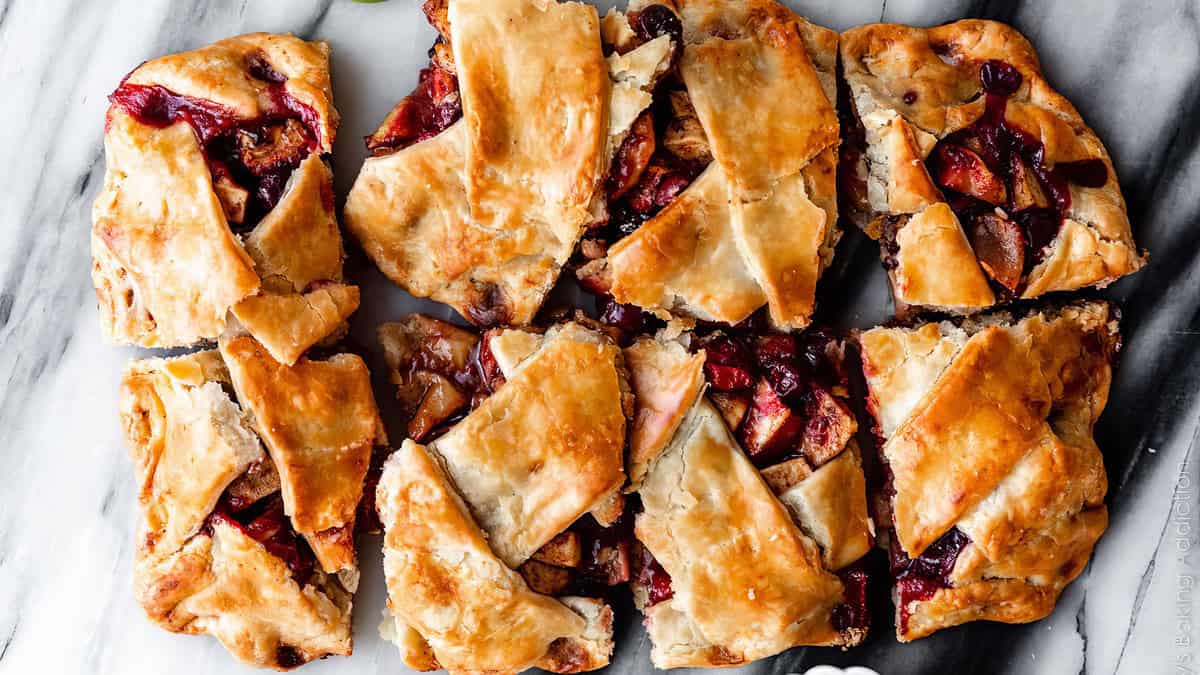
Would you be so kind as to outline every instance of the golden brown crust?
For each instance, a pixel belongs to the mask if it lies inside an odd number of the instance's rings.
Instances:
[[[1050,87],[1042,75],[1036,53],[1026,39],[1008,25],[984,20],[966,20],[926,29],[890,24],[859,26],[841,35],[841,54],[854,108],[866,131],[869,210],[879,217],[912,215],[924,210],[933,202],[944,202],[923,162],[938,141],[980,119],[986,109],[979,78],[980,65],[993,58],[1015,66],[1023,82],[1004,108],[1004,120],[1043,144],[1046,165],[1089,159],[1102,160],[1109,178],[1101,188],[1070,185],[1071,204],[1059,233],[1050,246],[1045,260],[1029,271],[1019,295],[1028,299],[1053,291],[1103,286],[1142,267],[1146,256],[1134,244],[1124,202],[1107,150],[1069,102]],[[897,302],[960,311],[977,306],[981,298],[970,283],[961,291],[953,285],[932,295],[907,295],[904,285],[894,285]],[[931,280],[953,284],[957,281],[947,273],[966,264],[902,245],[900,267],[893,276],[910,276],[929,266],[945,269]],[[878,237],[878,225],[872,225],[867,232]]]
[[[596,333],[568,323],[547,334],[535,353],[520,361],[503,386],[431,446],[484,531],[497,555],[514,568],[582,515],[601,504],[625,483],[623,452],[625,441],[625,378],[619,367],[620,349]]]
[[[373,260],[390,279],[413,294],[449,304],[476,325],[528,324],[557,279],[591,216],[590,207],[608,161],[610,76],[600,47],[598,20],[594,8],[575,2],[457,0],[448,4],[448,15],[454,27],[451,37],[463,103],[463,120],[437,136],[390,155],[368,159],[348,197],[345,211],[347,225]]]
[[[603,166],[602,153],[607,134],[606,106],[609,84],[599,38],[598,18],[595,9],[582,3],[534,2],[527,0],[452,0],[449,4],[449,17],[468,138],[465,153],[466,194],[473,219],[482,227],[499,231],[530,220],[549,230],[558,240],[573,243],[589,216],[588,209]]]
[[[657,459],[645,477],[640,491],[644,510],[637,516],[634,533],[670,575],[674,596],[646,609],[647,625],[653,644],[651,658],[657,668],[706,665],[738,665],[774,654],[799,644],[842,644],[842,635],[831,625],[831,612],[842,600],[843,584],[823,567],[817,546],[797,528],[787,510],[774,497],[760,475],[738,448],[716,410],[702,399],[685,419],[669,448]]]
[[[260,282],[247,255],[226,224],[222,208],[210,186],[210,173],[194,133],[185,123],[159,129],[141,124],[121,110],[110,111],[105,139],[107,168],[104,188],[94,204],[92,233],[93,277],[99,303],[102,327],[106,340],[150,347],[185,345],[217,336],[224,327],[226,313],[233,304],[258,290]]]
[[[434,456],[421,446],[408,440],[387,461],[376,498],[385,529],[384,562],[391,614],[385,622],[385,631],[410,645],[405,651],[408,666],[421,669],[441,667],[453,673],[480,672],[514,673],[536,665],[560,672],[578,672],[579,657],[587,657],[595,629],[603,633],[602,609],[594,608],[601,625],[595,626],[588,616],[567,604],[529,590],[522,578],[495,555]],[[608,614],[608,646],[611,650],[611,609]],[[607,653],[601,664],[584,664],[596,668],[607,663]]]
[[[1103,500],[1107,485],[1102,458],[1091,431],[1107,400],[1111,357],[1119,338],[1107,304],[1083,301],[1060,309],[1035,312],[1015,323],[1002,316],[985,318],[961,327],[929,324],[913,329],[872,329],[861,336],[864,370],[870,392],[869,406],[879,422],[884,439],[882,454],[893,477],[892,524],[901,549],[912,558],[953,527],[969,539],[948,579],[952,586],[929,601],[914,601],[899,610],[911,617],[898,623],[900,639],[914,639],[936,629],[976,618],[1028,622],[1048,613],[1061,590],[1082,570],[1107,521]]]
[[[766,303],[776,326],[793,330],[807,326],[814,307],[816,281],[829,262],[838,237],[835,174],[838,123],[832,102],[837,36],[831,31],[814,26],[773,0],[739,3],[722,0],[692,0],[674,3],[682,18],[685,40],[679,71],[715,161],[667,208],[608,251],[607,269],[614,297],[664,316],[679,315],[735,324]]]
[[[689,354],[679,343],[664,344],[648,338],[644,338],[624,350],[625,361],[628,368],[635,401],[635,414],[630,438],[629,461],[630,490],[636,490],[649,467],[671,441],[684,418],[694,405],[704,388],[704,353]]]
[[[741,665],[797,645],[854,645],[866,635],[860,629],[837,630],[832,625],[831,609],[842,602],[843,585],[831,574],[858,560],[872,547],[874,531],[868,514],[864,479],[858,451],[853,441],[814,472],[802,457],[759,472],[749,461],[712,403],[703,394],[703,351],[691,357],[680,343],[645,337],[624,350],[637,401],[637,419],[654,432],[641,457],[632,457],[632,486],[640,493],[644,511],[635,520],[635,535],[670,575],[673,598],[643,608],[653,645],[652,659],[657,667]],[[644,606],[646,592],[635,583],[635,598]]]
[[[284,90],[315,113],[321,154],[331,152],[339,118],[334,108],[329,68],[330,46],[324,41],[309,42],[288,34],[252,33],[221,40],[196,50],[160,57],[144,63],[131,73],[126,82],[138,85],[159,85],[179,95],[212,101],[233,111],[239,119],[257,120],[275,108],[269,91],[271,83],[247,75],[249,61],[257,56],[286,79]]]
[[[224,174],[216,178],[192,129],[183,121],[161,128],[139,121],[117,103],[109,109],[106,126],[107,169],[104,189],[93,207],[93,275],[104,333],[108,340],[154,347],[183,346],[216,338],[223,330],[230,310],[285,363],[292,363],[307,349],[340,328],[357,305],[357,289],[347,286],[335,294],[301,298],[315,284],[341,283],[343,251],[333,208],[331,173],[318,154],[330,152],[338,121],[330,90],[328,44],[260,33],[235,37],[192,51],[151,60],[134,71],[122,86],[161,86],[173,93],[223,106],[234,118],[251,124],[279,111],[276,84],[251,75],[255,68],[268,67],[284,78],[283,91],[311,110],[305,121],[313,125],[318,148],[295,168],[279,201],[243,242],[230,231],[224,204],[233,190],[243,205],[232,218],[244,217],[245,190]]]
[[[273,359],[262,345],[249,336],[221,340],[221,352],[230,370],[231,378],[241,404],[253,415],[255,426],[266,445],[280,476],[285,510],[297,531],[310,540],[326,572],[332,573],[354,566],[352,541],[316,535],[331,529],[352,528],[373,446],[387,441],[371,389],[368,369],[357,355],[339,354],[321,362],[303,358],[292,366],[284,366]],[[346,551],[327,551],[330,544],[339,544]]]
[[[148,359],[130,364],[120,390],[122,422],[141,486],[139,497],[142,518],[134,571],[135,595],[150,618],[169,631],[213,635],[235,656],[248,664],[284,670],[330,654],[349,655],[351,596],[339,582],[319,571],[301,587],[285,562],[249,536],[233,520],[212,513],[224,490],[250,467],[267,460],[250,417],[226,392],[232,378],[217,350],[210,350],[172,359]],[[344,568],[356,574],[352,557]]]

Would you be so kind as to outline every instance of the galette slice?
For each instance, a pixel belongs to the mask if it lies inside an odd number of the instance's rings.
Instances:
[[[106,340],[149,347],[185,346],[220,336],[231,312],[281,363],[293,364],[308,348],[340,330],[359,302],[358,288],[343,283],[343,249],[334,211],[331,171],[322,157],[331,151],[339,117],[332,106],[328,44],[260,33],[223,40],[197,50],[150,60],[132,71],[111,95],[105,130],[107,168],[104,187],[93,206],[93,276]]]
[[[635,601],[642,610],[652,644],[651,659],[657,668],[741,665],[802,645],[854,646],[864,640],[870,623],[865,604],[867,573],[857,561],[872,548],[873,536],[859,451],[853,438],[857,426],[843,399],[846,395],[840,343],[822,336],[800,345],[791,335],[690,336],[692,351],[675,341],[643,338],[625,350],[635,390],[636,414],[631,444],[631,477],[640,505],[634,525],[638,545],[632,574]]]
[[[535,0],[427,0],[423,10],[440,35],[415,91],[399,103],[367,143],[371,154],[346,200],[346,223],[371,258],[390,279],[414,295],[447,303],[477,326],[530,323],[588,224],[609,154],[610,136],[622,134],[637,113],[636,79],[646,74],[611,71],[602,53],[596,10],[582,3]],[[655,69],[654,56],[647,51],[637,67]],[[666,40],[654,52],[661,58]]]
[[[574,322],[555,325],[543,332],[495,329],[482,336],[427,317],[413,316],[379,330],[403,406],[412,413],[408,429],[426,445],[409,442],[385,467],[376,499],[385,534],[385,558],[391,613],[386,634],[397,641],[410,668],[513,672],[534,666],[557,672],[576,672],[606,666],[612,650],[612,610],[604,600],[609,588],[629,580],[629,527],[623,518],[624,454],[627,420],[632,404],[619,348],[600,332]],[[425,472],[419,465],[437,466],[435,474],[423,477],[421,494],[443,493],[435,510],[450,520],[444,528],[412,498],[414,474]],[[433,519],[438,535],[418,536],[411,521]],[[447,563],[449,550],[470,550],[471,564]],[[441,587],[458,589],[449,595],[429,595]],[[513,622],[521,629],[501,629]]]
[[[943,628],[981,619],[1011,623],[1031,622],[1049,615],[1064,587],[1081,573],[1108,521],[1104,500],[1107,484],[1102,456],[1091,434],[1108,398],[1112,358],[1120,343],[1114,311],[1103,302],[1082,302],[1030,312],[1021,319],[998,313],[961,323],[930,323],[911,328],[876,328],[860,335],[863,366],[885,479],[875,501],[876,517],[891,558],[898,639],[909,642]]]
[[[1106,285],[1140,268],[1146,260],[1133,241],[1128,213],[1107,151],[1073,106],[1045,82],[1033,46],[1013,28],[995,21],[967,20],[927,29],[889,24],[862,25],[841,35],[847,141],[842,157],[843,211],[879,241],[898,312],[921,308],[965,314],[1013,298],[1034,298],[1050,292]]]
[[[627,14],[609,12],[601,26],[611,62],[629,58],[667,36],[675,47],[671,69],[653,83],[651,104],[640,113],[617,149],[608,171],[602,202],[579,247],[577,277],[592,291],[648,310],[665,319],[674,316],[735,325],[766,305],[773,325],[787,330],[807,327],[813,312],[817,279],[830,263],[838,240],[836,186],[838,121],[834,106],[837,34],[807,22],[774,0],[676,0],[662,3],[633,2]]]
[[[128,368],[121,387],[121,418],[138,478],[141,519],[134,572],[135,595],[149,617],[168,631],[215,636],[234,656],[248,664],[285,670],[328,655],[348,655],[351,651],[351,598],[359,579],[353,540],[355,515],[372,446],[386,443],[363,362],[358,357],[342,354],[321,362],[302,359],[293,366],[282,366],[251,338],[243,337],[211,350],[176,358],[135,361]]]

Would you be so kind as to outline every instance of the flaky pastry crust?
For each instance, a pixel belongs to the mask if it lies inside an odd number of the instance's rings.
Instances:
[[[462,98],[463,120],[436,136],[389,155],[368,158],[346,202],[346,224],[376,264],[393,281],[415,295],[445,302],[476,325],[529,324],[591,218],[590,207],[607,159],[610,81],[599,38],[598,18],[593,7],[574,2],[451,0],[447,9],[455,65]]]
[[[360,377],[364,389],[368,378],[356,356],[357,370],[339,358],[320,364],[303,361],[291,370],[277,363],[256,343],[253,350],[236,343],[226,349],[232,370],[216,349],[176,358],[135,361],[128,368],[121,387],[121,418],[140,484],[139,503],[142,516],[134,572],[135,595],[151,619],[172,632],[213,635],[236,657],[251,665],[286,670],[323,656],[350,654],[351,593],[357,581],[357,567],[350,539],[354,509],[361,495],[365,459],[356,481],[337,486],[346,499],[331,495],[329,504],[311,502],[328,496],[308,489],[300,469],[285,470],[293,456],[276,451],[280,440],[311,421],[300,419],[305,398],[326,390],[331,376],[323,370],[348,371],[342,378]],[[284,492],[297,516],[287,520],[301,534],[307,514],[337,512],[348,502],[349,518],[338,522],[346,537],[327,537],[328,530],[308,538],[322,568],[301,579],[279,555],[226,512],[221,500],[229,487],[252,467],[271,462],[259,437],[264,424],[273,424],[270,435],[262,435],[272,456],[279,455]],[[334,475],[352,478],[359,462],[332,457],[321,467]],[[249,407],[231,397],[229,390],[237,390],[256,400]],[[378,419],[366,387],[373,424]],[[315,454],[320,439],[314,439],[307,455]],[[331,405],[340,410],[346,390]],[[263,372],[270,372],[270,383],[260,381]]]
[[[808,325],[814,306],[817,279],[830,262],[838,237],[835,176],[839,126],[833,105],[837,34],[812,25],[773,0],[744,3],[721,0],[682,0],[673,3],[682,20],[685,44],[678,69],[715,160],[672,204],[608,250],[606,273],[613,297],[670,318],[672,314],[728,323],[738,323],[765,304],[776,327],[799,329]]]
[[[870,235],[899,250],[889,268],[897,307],[916,306],[965,313],[997,302],[954,213],[933,211],[946,202],[925,164],[938,142],[987,115],[987,95],[981,95],[980,68],[989,59],[1006,63],[1017,70],[1022,82],[1003,108],[1003,120],[1042,145],[1045,167],[1083,160],[1101,160],[1108,179],[1099,188],[1070,183],[1069,204],[1057,234],[1035,264],[1027,266],[1015,294],[1027,299],[1051,292],[1106,285],[1140,268],[1146,260],[1134,243],[1124,201],[1107,150],[1071,104],[1045,81],[1033,46],[1013,28],[993,21],[965,20],[927,29],[891,24],[858,26],[841,35],[841,55],[854,113],[865,129],[866,146],[860,171],[866,176],[865,203],[856,206],[869,219],[859,223]],[[904,233],[916,223],[923,225],[921,234]]]
[[[843,602],[844,586],[834,573],[862,557],[871,547],[873,530],[868,516],[861,465],[856,448],[849,448],[815,471],[807,470],[775,491],[744,454],[715,407],[703,393],[703,352],[691,355],[676,342],[643,338],[625,350],[637,398],[635,436],[647,439],[632,460],[641,473],[631,474],[644,508],[635,521],[635,535],[670,576],[671,598],[650,604],[643,590],[635,589],[652,642],[651,658],[656,668],[741,665],[799,645],[855,645],[866,635],[834,627],[833,610]]]
[[[194,51],[153,59],[136,68],[122,83],[107,116],[105,137],[107,168],[104,187],[94,204],[92,237],[93,273],[104,336],[110,341],[150,347],[184,346],[216,338],[225,329],[229,310],[283,363],[294,363],[301,353],[341,327],[358,304],[358,288],[342,284],[342,246],[333,208],[331,173],[319,155],[330,152],[339,118],[332,105],[328,45],[284,35],[257,33],[223,40]],[[250,194],[230,177],[223,160],[211,157],[200,136],[223,124],[234,125],[226,134],[276,119],[284,108],[300,118],[314,136],[313,151],[294,168],[276,203],[244,240],[230,229],[231,219],[241,219]],[[117,95],[125,90],[163,91],[165,96],[182,97],[216,117],[192,116],[198,130],[181,118],[159,120],[149,118],[170,112],[151,106],[144,120]]]
[[[954,528],[967,538],[943,586],[924,599],[898,599],[898,638],[907,641],[962,622],[980,619],[1017,623],[1038,620],[1050,612],[1063,588],[1081,572],[1108,520],[1103,500],[1107,485],[1102,457],[1091,432],[1106,403],[1111,376],[1110,362],[1119,342],[1115,317],[1105,302],[1083,302],[1031,313],[1017,322],[1002,314],[963,324],[926,324],[916,328],[877,328],[861,334],[863,364],[869,390],[868,406],[876,417],[893,496],[882,505],[900,551],[913,559]]]

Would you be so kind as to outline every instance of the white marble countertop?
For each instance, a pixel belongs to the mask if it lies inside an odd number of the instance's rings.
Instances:
[[[332,42],[336,104],[344,116],[334,157],[339,196],[344,196],[364,156],[361,140],[413,84],[434,36],[413,0],[360,5],[346,0],[0,0],[0,158],[0,377],[0,650],[0,673],[247,673],[212,639],[169,634],[149,624],[133,601],[130,582],[135,516],[133,475],[117,428],[116,397],[120,369],[139,351],[101,344],[89,274],[89,207],[103,176],[102,125],[107,95],[125,73],[145,59],[251,30],[287,31]],[[1160,673],[1200,671],[1194,580],[1199,576],[1196,442],[1200,435],[1200,285],[1200,4],[1195,0],[992,2],[893,0],[792,0],[787,3],[816,22],[840,29],[878,19],[927,25],[972,15],[1007,20],[1025,32],[1040,52],[1049,80],[1074,102],[1114,155],[1139,241],[1151,251],[1151,266],[1104,293],[1123,302],[1125,349],[1098,437],[1109,468],[1111,523],[1087,571],[1067,590],[1052,617],[1026,627],[973,623],[909,645],[896,645],[887,625],[877,626],[867,645],[845,653],[822,649],[796,650],[744,670],[797,673],[819,663],[870,665],[881,672]],[[890,312],[874,244],[854,234],[838,249],[839,261],[823,283],[822,312],[829,321],[866,327]],[[306,665],[304,674],[405,672],[396,649],[375,632],[384,600],[377,539],[362,546],[363,583],[355,607],[355,655]],[[366,297],[353,329],[365,345],[377,322],[432,303],[416,303],[365,267],[356,273]],[[634,617],[626,617],[617,638],[623,643],[611,672],[649,672],[648,647]]]

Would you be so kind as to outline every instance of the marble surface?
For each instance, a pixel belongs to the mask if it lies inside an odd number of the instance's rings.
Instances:
[[[245,673],[213,639],[171,635],[150,625],[130,596],[135,487],[117,424],[116,395],[120,370],[137,351],[101,344],[89,275],[89,211],[103,172],[102,121],[107,95],[126,72],[148,58],[251,30],[286,31],[333,42],[335,91],[343,119],[335,159],[338,194],[343,197],[364,157],[361,140],[413,84],[433,36],[412,0],[360,5],[346,0],[0,0],[0,158],[0,409],[0,673]],[[801,672],[815,664],[864,665],[882,672],[1186,673],[1200,670],[1194,579],[1199,576],[1196,442],[1200,434],[1200,66],[1200,5],[1194,0],[1061,0],[1039,2],[880,0],[797,0],[788,3],[817,22],[840,29],[878,19],[927,25],[973,15],[1015,23],[1039,49],[1049,80],[1076,104],[1115,156],[1139,242],[1151,251],[1151,266],[1103,293],[1123,303],[1125,344],[1110,403],[1097,431],[1110,473],[1111,525],[1087,571],[1068,589],[1051,618],[1026,626],[970,624],[906,646],[895,644],[884,608],[869,643],[850,652],[801,648],[744,670],[765,673]],[[852,233],[838,250],[838,263],[821,285],[821,315],[827,321],[863,327],[887,317],[889,306],[874,244]],[[356,603],[356,654],[305,666],[309,674],[404,672],[397,651],[375,633],[384,599],[377,539],[362,546],[364,581]],[[376,323],[418,307],[446,317],[448,310],[411,300],[358,258],[352,272],[365,289],[365,305],[354,321],[354,336],[368,345]],[[649,672],[648,645],[633,614],[625,608],[613,673]]]

